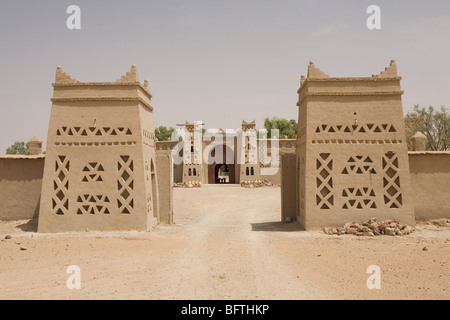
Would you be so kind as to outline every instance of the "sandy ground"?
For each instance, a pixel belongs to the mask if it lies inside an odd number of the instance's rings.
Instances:
[[[175,189],[175,226],[159,226],[150,232],[95,232],[60,234],[36,234],[36,221],[0,222],[0,299],[343,299],[450,299],[450,228],[420,225],[414,234],[404,237],[359,238],[354,236],[328,236],[320,232],[301,232],[297,223],[286,224],[280,223],[280,188],[247,189],[236,187],[206,187],[199,189]],[[66,268],[71,265],[77,265],[81,268],[82,290],[68,290]],[[367,269],[371,264],[381,267],[381,290],[369,290],[366,285]],[[13,235],[11,240],[3,240],[6,234]]]

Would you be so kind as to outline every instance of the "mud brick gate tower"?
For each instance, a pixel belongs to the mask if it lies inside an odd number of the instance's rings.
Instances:
[[[396,219],[411,225],[415,225],[411,188],[409,166],[403,119],[400,80],[394,60],[381,74],[365,78],[331,78],[323,72],[310,63],[307,78],[302,76],[298,102],[299,112],[297,147],[297,219],[305,229],[316,229],[328,226],[341,226],[346,222],[354,221],[362,222],[374,217],[381,219]]]
[[[203,151],[202,140],[202,126],[201,122],[194,121],[194,123],[190,123],[186,120],[185,127],[185,137],[184,141],[186,141],[183,151],[183,182],[187,183],[196,182],[202,182],[202,167],[203,163],[202,158]]]
[[[240,137],[239,135],[240,140],[238,146],[241,150],[240,157],[241,155],[240,164],[240,182],[249,181],[255,181],[260,180],[260,167],[258,161],[258,143],[257,139],[256,122],[254,121],[250,122],[242,121],[242,131]]]
[[[136,66],[132,65],[131,71],[115,82],[105,83],[82,83],[63,72],[61,67],[57,67],[48,137],[38,228],[38,232],[53,232],[95,230],[147,230],[159,220],[153,109],[150,103],[151,96],[147,79],[143,85],[139,82]]]

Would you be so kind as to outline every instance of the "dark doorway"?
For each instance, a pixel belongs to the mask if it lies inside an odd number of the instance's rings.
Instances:
[[[215,168],[215,183],[218,184],[229,184],[230,182],[230,173],[229,166],[226,164],[217,164]]]
[[[225,145],[221,146],[217,146],[211,151],[210,156],[212,157],[216,157],[216,151],[217,153],[217,157],[221,159],[219,160],[216,158],[216,161],[208,166],[208,184],[235,184],[235,175],[234,152],[230,148]],[[232,163],[227,163],[227,159],[233,159]]]

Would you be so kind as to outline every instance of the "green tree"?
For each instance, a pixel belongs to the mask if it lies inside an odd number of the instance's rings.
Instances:
[[[428,140],[427,145],[427,150],[434,151],[444,151],[450,149],[450,115],[445,107],[441,107],[440,111],[435,110],[431,105],[428,109],[422,108],[418,105],[415,105],[413,111],[408,113],[405,118],[405,122],[406,136],[408,147],[411,150],[412,149],[411,138],[418,131],[424,133]]]
[[[156,128],[155,133],[156,137],[158,140],[159,141],[169,141],[169,137],[172,141],[174,141],[178,140],[178,135],[174,128],[172,127],[168,128],[164,126],[159,126],[161,127]],[[176,139],[172,139],[172,134],[175,133],[175,135]]]
[[[8,148],[7,147],[6,154],[17,155],[29,155],[29,144],[24,142],[15,142],[15,143]]]
[[[286,135],[289,139],[295,139],[297,135],[297,122],[294,120],[290,120],[274,117],[272,119],[268,118],[265,119],[264,124],[265,129],[267,130],[268,138],[272,137],[271,130],[274,129],[278,129],[279,131],[279,138],[283,140]]]

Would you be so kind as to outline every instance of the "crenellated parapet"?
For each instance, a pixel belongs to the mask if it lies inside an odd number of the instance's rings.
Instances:
[[[64,72],[61,66],[58,66],[56,71],[55,78],[55,84],[78,84],[81,82],[77,80],[71,77],[71,76]]]
[[[139,82],[139,79],[136,65],[132,65],[132,66],[129,72],[128,72],[123,76],[120,79],[116,80],[116,83],[135,83]]]

